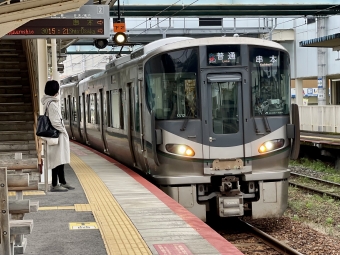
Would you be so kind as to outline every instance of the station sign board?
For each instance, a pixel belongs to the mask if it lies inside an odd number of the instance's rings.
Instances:
[[[106,39],[110,37],[110,28],[109,5],[84,5],[77,11],[53,16],[48,18],[32,20],[5,35],[2,39],[37,39],[41,38],[72,39],[86,38],[97,39]]]

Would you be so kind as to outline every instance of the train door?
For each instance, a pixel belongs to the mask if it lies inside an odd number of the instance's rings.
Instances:
[[[87,95],[84,94],[86,93],[82,93],[82,114],[83,114],[82,118],[84,137],[86,144],[90,143],[88,142],[87,133],[86,125],[87,121],[87,116],[86,118],[87,114],[86,105],[88,98],[87,100]]]
[[[128,97],[128,101],[127,105],[128,107],[127,111],[128,115],[127,121],[128,120],[127,126],[128,138],[129,146],[131,154],[133,161],[134,166],[137,166],[136,155],[134,145],[134,113],[133,115],[134,109],[134,90],[133,83],[128,83],[127,86]]]
[[[72,104],[71,97],[72,96],[68,95],[67,100],[67,110],[69,114],[69,124],[71,135],[71,139],[75,139],[74,134],[73,127],[72,122],[73,124],[73,117]]]
[[[209,146],[204,146],[204,157],[207,159],[236,159],[236,158],[244,160],[244,142],[242,108],[242,84],[241,86],[242,76],[238,73],[230,73],[224,74],[218,73],[210,73],[207,70],[203,75],[202,80],[206,83],[205,90],[207,96],[202,98],[207,101],[201,103],[208,107],[203,108],[204,120],[203,128],[204,132],[203,138],[204,144]]]
[[[141,90],[142,80],[138,80],[137,84],[132,83],[131,88],[132,101],[131,102],[132,106],[131,108],[133,111],[131,115],[134,121],[133,126],[134,132],[133,147],[136,160],[137,166],[145,170],[147,169],[145,162],[144,155],[143,157],[144,149],[143,128],[142,107],[141,94]]]
[[[103,89],[99,89],[100,111],[100,130],[103,143],[104,147],[104,152],[108,153],[106,152],[108,152],[107,140],[106,142],[105,132],[106,128],[104,126],[104,102]]]

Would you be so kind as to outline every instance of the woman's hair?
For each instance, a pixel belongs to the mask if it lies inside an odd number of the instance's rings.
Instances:
[[[57,81],[53,80],[49,81],[47,81],[45,86],[45,90],[44,91],[46,95],[53,96],[57,93],[58,93],[59,89],[59,83]]]

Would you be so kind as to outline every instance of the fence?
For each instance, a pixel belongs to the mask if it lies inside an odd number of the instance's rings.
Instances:
[[[316,105],[314,106],[299,106],[300,124],[300,129],[306,131],[316,131],[327,132],[340,133],[340,105],[334,105],[320,106]]]
[[[0,160],[0,229],[0,254],[8,255],[23,254],[27,244],[27,240],[24,235],[30,234],[33,228],[33,220],[24,220],[25,213],[36,212],[38,211],[39,203],[30,201],[29,199],[23,199],[23,192],[29,190],[38,190],[38,180],[30,180],[30,174],[35,171],[38,171],[38,159],[22,159],[21,153],[15,153],[15,159],[5,160]],[[16,191],[16,199],[9,200],[8,191]]]

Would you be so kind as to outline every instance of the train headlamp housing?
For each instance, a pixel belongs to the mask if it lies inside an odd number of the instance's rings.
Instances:
[[[181,144],[166,144],[165,147],[168,152],[179,155],[184,156],[191,157],[195,155],[195,153],[193,149],[189,146]]]
[[[258,150],[261,154],[276,150],[282,148],[284,146],[285,140],[283,139],[276,139],[268,141],[267,141],[260,146]]]

